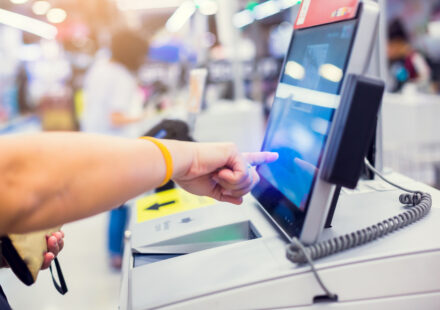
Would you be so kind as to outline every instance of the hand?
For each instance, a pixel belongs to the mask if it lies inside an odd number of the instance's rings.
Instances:
[[[46,236],[47,246],[47,251],[44,255],[44,260],[42,265],[41,270],[47,269],[50,265],[52,261],[58,254],[62,249],[64,245],[64,241],[63,240],[64,236],[64,232],[60,231],[54,233],[53,232],[51,236]]]
[[[190,167],[183,175],[174,177],[174,181],[179,184],[182,188],[194,194],[204,196],[208,196],[218,200],[236,204],[242,204],[242,197],[249,192],[259,181],[259,177],[255,170],[252,166],[259,165],[272,162],[278,159],[278,153],[264,152],[248,153],[240,154],[234,144],[225,143],[223,144],[217,143],[201,143],[199,144],[194,144],[196,148],[194,158]]]

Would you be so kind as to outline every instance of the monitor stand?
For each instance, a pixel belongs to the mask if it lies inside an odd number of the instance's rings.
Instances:
[[[338,201],[342,186],[336,186],[335,192],[332,200],[331,203],[329,211],[325,224],[324,228],[331,228],[332,226],[332,222],[335,211]]]

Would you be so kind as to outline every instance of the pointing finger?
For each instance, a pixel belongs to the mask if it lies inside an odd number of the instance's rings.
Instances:
[[[278,153],[272,152],[253,152],[251,153],[243,153],[243,157],[248,161],[250,165],[255,166],[261,165],[264,164],[271,163],[277,160],[279,156]]]

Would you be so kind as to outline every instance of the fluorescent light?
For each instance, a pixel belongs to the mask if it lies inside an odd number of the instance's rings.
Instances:
[[[291,7],[295,5],[301,3],[297,0],[278,0],[278,6],[283,10]]]
[[[205,1],[200,1],[200,3],[198,5],[200,13],[204,15],[213,15],[217,13],[218,9],[218,5],[216,1],[212,0],[203,0]]]
[[[182,4],[183,0],[118,0],[117,5],[120,10],[141,10],[162,9],[177,8]]]
[[[47,23],[19,14],[9,11],[0,8],[0,23],[12,27],[28,32],[47,39],[54,39],[58,32],[56,27]]]
[[[165,26],[167,30],[171,32],[175,32],[179,31],[195,12],[196,11],[196,7],[194,3],[192,1],[188,0],[188,1],[183,2],[176,10],[173,14],[167,21]]]
[[[236,13],[233,17],[233,22],[234,26],[238,28],[242,28],[249,25],[250,24],[254,21],[254,17],[252,13],[248,10],[243,10],[243,11]]]
[[[319,74],[324,78],[332,82],[336,83],[341,81],[343,77],[343,71],[338,67],[332,64],[323,64],[319,69]]]
[[[57,8],[52,8],[47,12],[46,16],[49,22],[54,23],[61,23],[66,19],[67,15],[67,14],[63,9]]]
[[[271,0],[260,4],[255,7],[254,9],[255,19],[260,20],[268,17],[278,13],[280,12],[280,9],[275,1]]]
[[[235,14],[233,18],[233,23],[237,28],[241,28],[246,26],[250,24],[256,20],[254,19],[260,20],[281,12],[281,10],[284,10],[301,3],[301,1],[295,0],[280,0],[276,1],[274,0],[270,0],[257,5],[253,8],[254,14],[248,9],[242,11]]]
[[[32,10],[34,14],[39,15],[45,15],[49,10],[51,8],[51,4],[49,2],[45,1],[35,1],[32,6]]]
[[[10,0],[11,3],[16,4],[23,4],[28,2],[30,0]]]

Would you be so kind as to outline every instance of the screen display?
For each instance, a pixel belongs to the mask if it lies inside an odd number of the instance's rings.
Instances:
[[[279,160],[273,163],[261,165],[257,170],[262,180],[253,191],[254,195],[268,213],[290,237],[300,234],[315,180],[317,175],[334,112],[339,103],[339,95],[352,44],[356,26],[356,20],[352,20],[311,28],[298,30],[294,33],[274,100],[262,150],[275,152],[279,153]]]

